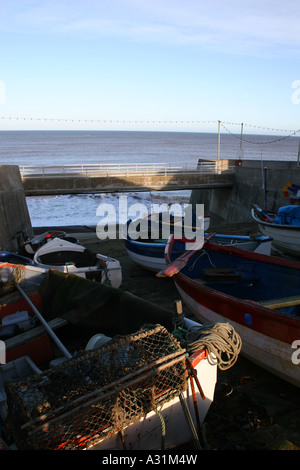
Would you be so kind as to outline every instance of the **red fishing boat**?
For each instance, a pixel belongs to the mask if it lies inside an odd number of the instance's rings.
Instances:
[[[168,272],[172,274],[176,286],[183,300],[201,322],[229,322],[242,339],[242,349],[241,353],[257,364],[298,387],[300,386],[299,348],[300,332],[300,262],[249,252],[232,247],[214,244],[213,239],[197,252],[186,252],[181,261],[175,257],[181,247],[182,251],[188,239],[177,240],[171,235],[165,250],[166,261],[169,266]],[[172,270],[172,263],[178,269]]]

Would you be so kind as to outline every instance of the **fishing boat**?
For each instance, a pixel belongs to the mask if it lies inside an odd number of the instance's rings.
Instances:
[[[144,216],[133,219],[129,219],[123,228],[123,232],[126,231],[131,239],[152,239],[167,239],[171,233],[176,233],[176,235],[187,236],[187,232],[190,238],[194,237],[198,234],[208,230],[210,223],[210,216],[198,217],[192,211],[190,215],[187,211],[186,217],[175,215],[171,212],[167,211],[161,212],[154,212],[149,215]]]
[[[53,356],[52,349],[47,335],[41,326],[37,326],[33,312],[24,298],[16,291],[15,284],[17,280],[19,286],[27,292],[31,300],[38,309],[41,306],[40,297],[37,292],[38,288],[47,274],[48,270],[31,265],[12,264],[12,263],[0,263],[0,340],[5,342],[6,357],[6,361],[10,362],[23,356],[28,355],[38,364],[50,360]]]
[[[18,263],[18,264],[8,262],[4,262],[0,264],[0,297],[8,293],[14,289],[14,280],[17,279],[20,285],[25,289],[29,289],[33,287],[39,286],[43,279],[47,275],[48,269],[41,268],[34,265],[29,264],[27,265]]]
[[[133,221],[135,225],[141,224],[142,230],[144,226],[141,222],[145,220],[151,224],[152,224],[150,228],[155,231],[155,223],[159,226],[159,231],[165,230],[169,233],[173,233],[174,229],[179,226],[180,228],[188,223],[189,217],[189,211],[187,211],[186,219],[184,216],[175,214],[169,210],[170,211],[153,212],[143,218],[138,218]],[[200,223],[201,219],[203,223],[203,228],[206,232],[209,228],[210,224],[210,216],[205,215],[201,218],[197,217],[197,215],[192,211],[190,215],[191,217],[191,227],[187,226],[186,228],[196,229]]]
[[[263,235],[272,237],[273,241],[272,244],[274,248],[288,255],[293,256],[300,257],[300,205],[290,205],[281,207],[277,213],[261,209],[258,205],[254,204],[251,213],[253,218],[258,224],[260,230]]]
[[[14,253],[7,251],[0,251],[0,263],[4,263],[6,262],[14,264],[25,264],[25,265],[29,264],[34,265],[34,263],[32,259],[28,257],[20,255],[21,254]]]
[[[65,449],[145,450],[150,449],[169,449],[192,440],[199,449],[199,432],[214,396],[219,360],[212,351],[216,351],[214,342],[218,331],[183,317],[181,312],[171,312],[126,292],[70,274],[66,274],[50,269],[34,294],[18,288],[14,295],[19,297],[10,303],[7,296],[2,305],[4,315],[18,302],[26,301],[29,307],[34,306],[33,314],[43,318],[47,325],[46,335],[52,320],[59,315],[64,324],[57,332],[56,338],[59,349],[53,347],[55,358],[46,370],[38,364],[28,376],[9,377],[5,384],[5,424],[10,432],[10,436],[18,449],[56,450]],[[227,341],[230,350],[235,347],[230,363],[224,366],[231,367],[236,360],[240,349],[240,339],[229,325],[218,325],[221,342]],[[36,364],[30,350],[24,346],[22,358],[27,357]],[[11,362],[3,365],[12,369]],[[77,353],[69,353],[76,346]],[[27,332],[27,346],[30,341]]]
[[[165,255],[164,255],[167,239],[150,239],[146,238],[138,239],[132,239],[130,235],[130,225],[132,221],[128,220],[126,225],[123,226],[122,236],[128,255],[136,264],[151,271],[158,272],[166,266]],[[252,236],[217,234],[214,235],[213,243],[238,247],[238,248],[264,254],[269,255],[271,250],[272,238],[268,236]],[[207,232],[203,234],[206,236]]]
[[[237,248],[207,242],[199,252],[187,251],[181,257],[177,257],[178,249],[184,250],[186,240],[176,240],[172,234],[166,247],[166,261],[168,266],[161,275],[173,276],[175,284],[184,302],[201,322],[229,322],[241,337],[243,344],[241,353],[260,366],[298,387],[300,386],[300,369],[293,357],[293,348],[300,337],[300,263],[296,261],[244,251]]]
[[[47,243],[55,238],[63,239],[73,243],[78,243],[78,240],[74,237],[67,235],[66,231],[56,230],[52,230],[41,233],[41,234],[37,235],[30,239],[26,239],[23,241],[23,245],[22,249],[27,256],[33,256],[36,251],[41,247]]]
[[[36,266],[46,269],[54,268],[62,272],[73,273],[79,276],[106,283],[117,288],[121,285],[122,279],[122,270],[119,261],[111,257],[100,254],[96,254],[83,246],[59,238],[55,238],[39,248],[34,255],[33,259]]]

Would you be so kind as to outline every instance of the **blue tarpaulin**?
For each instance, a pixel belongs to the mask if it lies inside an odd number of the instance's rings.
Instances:
[[[300,227],[300,206],[290,205],[286,206],[279,208],[277,216],[274,223],[279,224],[285,225],[283,224],[292,225],[299,225]]]

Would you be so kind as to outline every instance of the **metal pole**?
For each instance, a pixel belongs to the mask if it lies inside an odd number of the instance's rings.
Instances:
[[[220,154],[220,121],[218,121],[218,160],[219,162]]]
[[[238,153],[238,159],[241,160],[244,154],[244,152],[242,148],[242,144],[243,128],[243,123],[241,123],[241,132],[240,143],[240,147]]]
[[[267,196],[268,192],[267,185],[267,167],[265,167],[264,170],[264,179],[265,177],[264,181],[265,197],[265,206],[264,208],[267,212]]]

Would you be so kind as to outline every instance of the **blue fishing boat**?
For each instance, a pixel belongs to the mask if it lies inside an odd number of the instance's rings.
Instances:
[[[167,242],[165,238],[152,239],[145,236],[138,239],[131,239],[129,227],[132,221],[133,220],[128,220],[126,226],[124,224],[122,236],[129,257],[136,263],[142,267],[152,271],[157,272],[164,268],[166,265],[164,253]],[[268,236],[252,236],[219,234],[215,234],[212,242],[218,244],[238,247],[241,249],[269,255],[271,248],[272,238]],[[207,236],[207,231],[203,234]],[[209,228],[206,225],[206,230]]]
[[[0,251],[0,263],[10,263],[15,264],[30,265],[34,265],[34,264],[33,260],[27,257],[17,254],[7,251]]]

